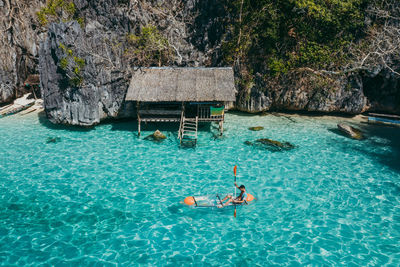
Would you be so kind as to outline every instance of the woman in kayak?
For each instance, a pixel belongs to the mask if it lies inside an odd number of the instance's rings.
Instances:
[[[234,199],[231,195],[227,195],[221,202],[223,203],[221,207],[227,206],[228,204],[232,202],[234,204],[241,204],[245,202],[247,198],[247,195],[246,190],[244,185],[238,186],[235,181],[234,185],[241,191],[239,195],[235,198]],[[223,202],[228,199],[229,200],[224,203]]]

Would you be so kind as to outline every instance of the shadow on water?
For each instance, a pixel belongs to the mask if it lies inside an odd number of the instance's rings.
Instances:
[[[39,113],[38,114],[39,123],[43,126],[49,129],[56,130],[76,131],[77,132],[88,132],[94,129],[94,127],[73,126],[69,125],[57,124],[50,122],[46,115],[44,111],[43,111]]]
[[[341,131],[337,128],[331,128],[327,130],[329,131],[340,136],[351,139],[353,138],[351,138],[343,132]],[[368,134],[366,134],[363,130],[363,138],[358,141],[361,141],[366,140],[368,138]],[[358,126],[357,128],[359,128]]]
[[[344,150],[349,150],[347,149],[355,150],[359,152],[377,160],[381,164],[386,166],[399,173],[400,173],[400,166],[399,162],[400,156],[400,127],[382,126],[378,125],[374,125],[363,123],[356,126],[364,133],[366,143],[362,140],[358,141],[354,140],[356,142],[363,142],[363,146],[354,146],[348,147],[348,144],[342,144]],[[346,136],[337,129],[329,129],[329,131],[333,132],[339,135]],[[380,148],[389,148],[389,150],[381,151],[383,150],[378,151],[373,149],[373,147]]]
[[[84,132],[88,132],[95,129],[96,126],[87,127],[83,126],[75,126],[71,125],[55,124],[50,121],[47,117],[44,111],[43,111],[38,114],[39,121],[41,125],[47,128],[55,130],[62,130]],[[111,125],[111,131],[124,131],[128,132],[137,133],[138,129],[138,124],[136,119],[111,119],[100,122],[100,125]],[[154,122],[149,123],[141,123],[141,131],[149,132],[153,132],[157,130],[163,132],[176,133],[176,137],[178,134],[179,126],[180,126],[179,122],[170,122],[166,123]],[[201,122],[198,126],[198,132],[210,132],[217,127],[210,122]]]
[[[143,123],[142,121],[141,126],[141,131],[152,132],[158,130],[162,132],[178,132],[180,126],[178,122],[169,122],[165,123],[159,122]],[[109,124],[112,126],[111,130],[116,131],[121,131],[138,132],[138,125],[137,120],[131,120],[112,120],[102,123],[105,124]],[[198,128],[198,132],[202,132],[210,131],[211,123],[199,123]]]
[[[230,216],[232,215],[234,210],[231,206],[223,208],[218,208],[214,207],[210,208],[197,208],[186,206],[185,204],[181,203],[176,203],[167,207],[169,214],[165,216],[171,216],[176,219],[177,218],[187,217],[196,220],[204,218],[204,216],[208,216],[212,214],[216,216]],[[217,222],[220,219],[216,219]]]
[[[370,125],[367,124],[362,126],[362,131],[368,135],[366,136],[372,137],[376,137],[380,139],[383,139],[387,141],[386,143],[378,142],[374,139],[369,141],[375,146],[386,146],[390,147],[390,151],[389,151],[383,155],[375,153],[370,152],[371,156],[379,156],[379,160],[382,164],[386,165],[396,171],[400,173],[400,166],[399,162],[400,156],[400,127],[389,127]]]

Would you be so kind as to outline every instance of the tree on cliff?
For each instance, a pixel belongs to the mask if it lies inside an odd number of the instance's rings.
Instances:
[[[350,76],[365,73],[369,73],[375,75],[383,70],[388,71],[395,75],[399,75],[400,50],[400,2],[396,0],[275,0],[239,0],[229,1],[225,0],[225,7],[229,15],[229,26],[222,47],[224,61],[229,64],[234,64],[238,81],[240,95],[238,99],[248,99],[250,91],[254,86],[262,88],[272,88],[281,92],[287,91],[287,81],[292,81],[291,86],[297,86],[293,80],[307,80],[305,88],[309,91],[309,101],[316,96],[326,97],[330,90],[335,90],[344,85],[339,85],[338,80],[346,81]]]
[[[399,64],[400,60],[400,2],[396,0],[377,1],[375,0],[369,6],[366,11],[368,22],[368,26],[366,30],[366,38],[360,42],[360,45],[352,47],[351,52],[355,59],[349,66],[345,66],[346,71],[362,70],[367,71],[378,71],[385,68],[394,74],[400,77],[400,68]]]
[[[331,69],[339,67],[346,58],[346,49],[352,41],[363,36],[365,15],[364,11],[368,5],[367,0],[336,0],[332,1],[318,0],[281,0],[277,1],[265,0],[238,0],[226,3],[227,9],[233,14],[230,34],[224,46],[225,58],[228,63],[239,59],[243,64],[250,63],[252,71],[259,71],[273,73],[284,72],[292,68],[304,66],[320,68],[325,67]]]

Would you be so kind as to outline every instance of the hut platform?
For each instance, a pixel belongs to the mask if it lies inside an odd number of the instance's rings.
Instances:
[[[136,107],[138,126],[138,134],[140,137],[141,126],[141,122],[179,122],[179,128],[178,135],[181,141],[185,139],[189,139],[196,140],[192,143],[196,144],[198,123],[203,122],[215,122],[219,124],[220,132],[222,134],[223,128],[225,103],[236,101],[236,92],[232,67],[216,68],[180,68],[164,67],[162,68],[141,68],[133,72],[132,79],[124,101],[131,101],[136,102]]]

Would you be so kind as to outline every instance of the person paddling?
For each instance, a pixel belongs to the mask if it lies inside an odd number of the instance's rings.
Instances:
[[[246,190],[244,185],[238,186],[235,181],[234,185],[237,188],[241,191],[239,195],[235,198],[234,199],[231,195],[227,195],[224,199],[222,199],[221,203],[223,203],[220,207],[221,208],[228,205],[228,204],[232,202],[234,204],[241,204],[245,202],[247,198],[247,195]],[[225,201],[227,201],[224,204],[223,202]]]

